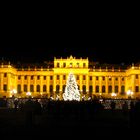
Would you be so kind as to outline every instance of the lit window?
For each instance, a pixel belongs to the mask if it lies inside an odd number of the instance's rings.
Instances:
[[[57,63],[57,67],[59,67],[59,63]]]

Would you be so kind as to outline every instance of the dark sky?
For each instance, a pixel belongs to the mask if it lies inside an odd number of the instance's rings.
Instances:
[[[55,11],[51,11],[41,10],[39,11],[27,9],[17,10],[8,11],[4,10],[1,19],[2,26],[1,27],[1,32],[0,59],[9,60],[13,62],[21,61],[22,62],[36,62],[42,62],[48,60],[53,60],[54,56],[66,58],[68,56],[72,55],[78,58],[82,57],[84,58],[88,57],[91,61],[98,61],[102,63],[125,63],[140,62],[140,52],[139,29],[139,21],[136,9],[131,11],[130,9],[128,10],[123,7],[116,8],[115,6],[110,9],[105,8],[103,9],[89,9],[88,11],[69,9],[69,11],[65,9],[65,11],[61,10]]]

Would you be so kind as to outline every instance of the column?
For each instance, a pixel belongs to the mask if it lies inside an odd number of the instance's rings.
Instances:
[[[11,82],[11,77],[10,73],[7,73],[7,91],[10,92],[11,88],[10,90]]]
[[[21,79],[21,91],[23,94],[24,90],[24,86],[23,88],[24,84],[24,76],[22,74]]]
[[[105,76],[105,83],[106,93],[108,96],[108,78],[109,77]]]
[[[80,88],[80,89],[81,94],[83,92],[82,89],[82,80],[83,76],[82,78],[83,75],[80,75],[79,77],[80,81],[80,86],[79,84]]]
[[[112,93],[115,93],[115,85],[114,87],[115,83],[115,77],[113,75],[112,80]]]
[[[121,92],[121,77],[118,77],[118,91],[120,95]]]
[[[1,73],[0,76],[0,81],[1,79],[0,84],[0,91],[3,92],[3,75],[5,74]]]
[[[53,87],[54,99],[56,99],[56,75],[54,75],[53,80]]]
[[[50,96],[50,75],[47,75],[47,93],[49,93],[48,96]]]
[[[28,74],[27,79],[27,90],[29,93],[30,89],[30,76]]]
[[[135,95],[135,75],[132,75],[131,80],[132,92],[134,92]]]
[[[41,74],[40,79],[40,93],[43,93],[43,76]]]
[[[97,77],[93,76],[93,93],[94,95],[96,91],[95,90],[96,87],[95,82],[96,78]]]
[[[90,76],[86,75],[86,90],[88,94],[89,92],[89,77]]]
[[[36,94],[36,88],[37,76],[34,76],[34,94]]]
[[[102,93],[102,77],[100,75],[99,80],[99,93]]]
[[[86,87],[87,97],[89,97],[89,77],[87,73],[86,78]]]
[[[62,84],[63,79],[63,75],[60,75],[60,92],[59,97],[60,95],[60,99],[61,101],[62,97],[63,92],[62,94],[62,88],[63,82]]]

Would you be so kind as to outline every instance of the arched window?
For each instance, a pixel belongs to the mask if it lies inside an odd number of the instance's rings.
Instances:
[[[56,93],[59,93],[60,86],[58,85],[56,85]]]
[[[102,93],[105,93],[105,86],[102,86]]]
[[[46,85],[43,85],[43,92],[46,92]]]
[[[125,91],[125,86],[121,86],[121,93],[124,93]]]
[[[34,86],[32,85],[30,85],[30,92],[33,92],[34,90]]]
[[[21,93],[21,85],[19,83],[17,86],[17,93]]]
[[[40,92],[40,85],[37,85],[36,89],[37,87],[37,92]]]
[[[27,92],[27,85],[25,83],[24,88],[24,92]]]
[[[99,86],[96,86],[96,93],[99,93]]]
[[[50,90],[49,88],[50,93],[53,93],[53,85],[50,85]]]
[[[89,93],[92,93],[93,91],[93,86],[91,84],[89,87]]]
[[[112,93],[112,87],[111,84],[108,88],[108,93]]]
[[[64,94],[65,90],[66,85],[63,85],[63,92]]]
[[[84,95],[86,92],[86,86],[84,84],[82,88],[83,90]]]
[[[118,93],[118,86],[115,86],[115,93]]]

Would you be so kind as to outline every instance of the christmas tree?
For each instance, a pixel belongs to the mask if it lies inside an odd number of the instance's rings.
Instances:
[[[77,100],[75,101],[80,101],[80,95],[76,81],[76,80],[73,73],[71,71],[68,77],[67,84],[66,83],[65,93],[63,93],[63,98],[65,101],[69,100],[67,101]]]

